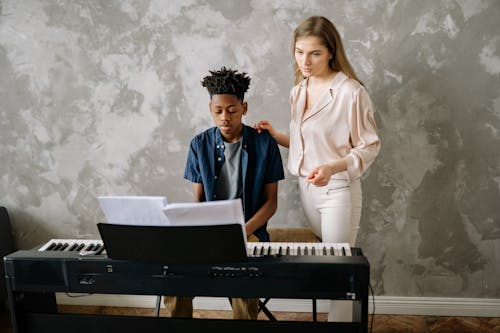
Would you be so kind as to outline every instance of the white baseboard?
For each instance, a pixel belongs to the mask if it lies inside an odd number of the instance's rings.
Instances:
[[[445,316],[500,317],[500,299],[460,298],[416,297],[406,297],[376,296],[374,300],[375,304],[375,314],[423,315]],[[88,305],[154,308],[157,300],[157,296],[116,295],[98,294],[94,295],[74,294],[69,295],[63,294],[57,294],[57,300],[58,304],[79,305]],[[270,311],[299,312],[312,312],[312,300],[282,299],[271,299],[266,306]],[[196,297],[193,305],[195,309],[216,310],[231,310],[228,299],[223,297]],[[329,300],[317,300],[317,309],[318,313],[328,312]],[[370,296],[369,313],[373,313],[373,300]]]

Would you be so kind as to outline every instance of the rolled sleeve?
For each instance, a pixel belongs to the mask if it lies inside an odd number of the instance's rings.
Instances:
[[[271,143],[269,145],[269,151],[267,164],[268,166],[265,177],[264,182],[267,183],[272,183],[284,179],[284,173],[281,155],[279,148],[276,142],[273,138],[270,138]]]
[[[360,87],[353,96],[353,102],[350,117],[350,127],[352,146],[348,154],[344,157],[347,165],[347,173],[350,180],[358,179],[369,167],[373,162],[380,151],[381,143],[377,133],[377,128],[373,113],[374,112],[371,100],[364,87]]]

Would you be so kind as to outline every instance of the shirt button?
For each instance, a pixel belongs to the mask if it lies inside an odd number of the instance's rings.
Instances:
[[[220,157],[218,157],[218,161],[221,161],[223,159]]]
[[[217,175],[216,177],[215,175],[214,179],[218,179]]]

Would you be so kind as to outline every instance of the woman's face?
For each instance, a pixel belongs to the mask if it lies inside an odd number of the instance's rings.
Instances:
[[[319,37],[313,36],[308,36],[297,39],[295,46],[295,60],[297,65],[304,77],[317,76],[329,75],[333,70],[329,67],[329,61],[333,56]]]

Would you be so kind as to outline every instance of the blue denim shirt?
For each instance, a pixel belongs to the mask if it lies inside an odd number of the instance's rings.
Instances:
[[[277,143],[267,132],[259,133],[251,127],[243,125],[242,142],[242,164],[243,196],[242,200],[245,222],[250,219],[264,203],[264,197],[262,193],[264,185],[284,179],[284,174],[281,156]],[[191,140],[185,171],[184,178],[195,183],[202,183],[206,201],[218,200],[215,196],[215,183],[225,160],[224,151],[224,142],[218,127],[212,127],[197,135]],[[253,233],[261,241],[269,241],[269,235],[266,229],[267,223]]]

